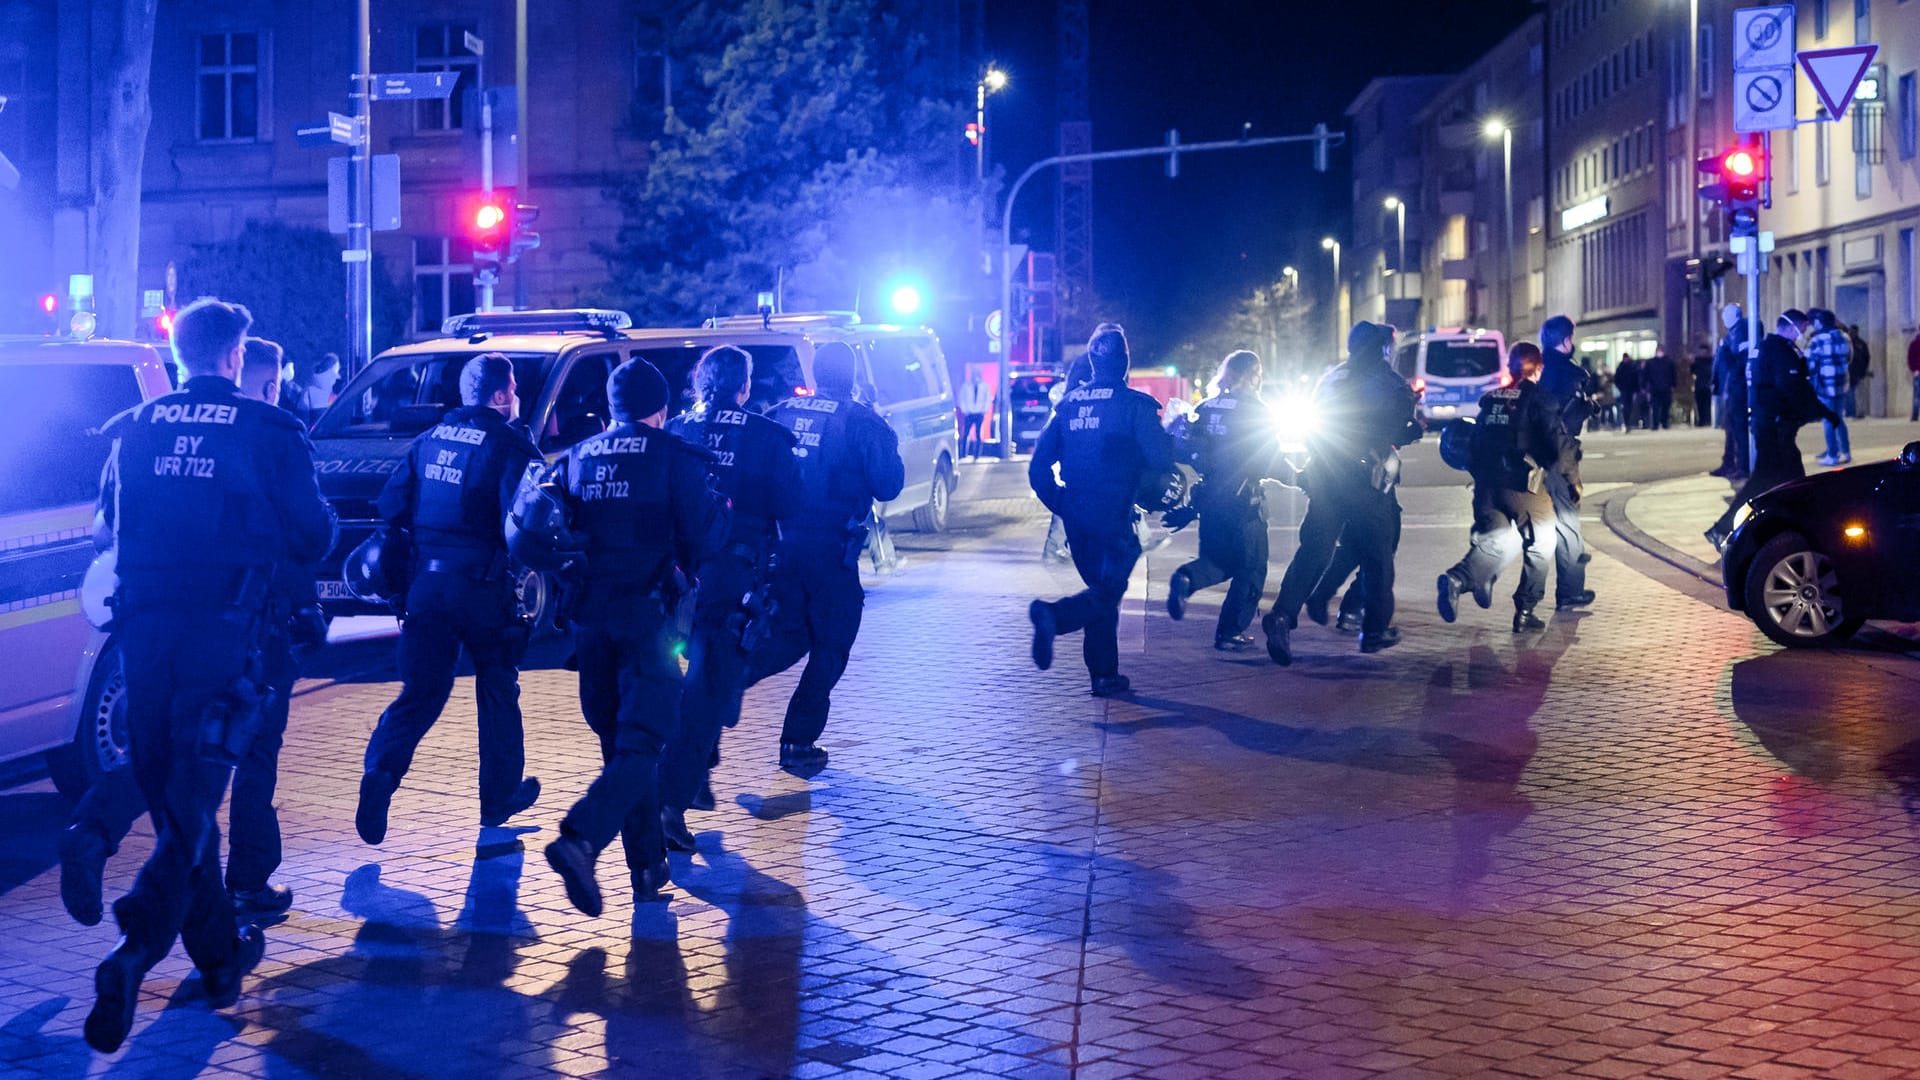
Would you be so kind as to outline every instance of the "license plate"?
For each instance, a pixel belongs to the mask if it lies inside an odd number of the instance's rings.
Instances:
[[[316,589],[318,598],[324,601],[329,600],[351,600],[355,598],[344,582],[340,580],[321,580],[316,582]]]

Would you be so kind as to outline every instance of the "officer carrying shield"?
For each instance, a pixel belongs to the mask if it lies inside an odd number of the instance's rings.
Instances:
[[[517,667],[529,641],[529,629],[518,611],[504,535],[505,516],[529,463],[539,458],[538,451],[515,421],[519,411],[512,363],[501,353],[486,353],[468,360],[459,376],[463,404],[417,438],[379,496],[378,511],[393,527],[412,531],[416,574],[407,592],[398,657],[403,690],[381,717],[366,749],[355,829],[366,844],[381,844],[386,834],[390,803],[422,740],[441,714],[452,692],[460,651],[465,648],[474,666],[479,732],[480,824],[496,827],[531,806],[539,798],[539,780],[523,776],[524,750]]]
[[[784,525],[772,584],[778,630],[750,659],[749,684],[789,668],[805,654],[808,661],[788,706],[780,738],[780,767],[809,775],[825,766],[829,754],[817,744],[829,716],[831,692],[845,671],[861,622],[864,598],[857,567],[868,530],[864,524],[875,503],[896,499],[905,484],[897,434],[873,409],[855,399],[856,360],[851,348],[842,342],[822,342],[812,356],[815,393],[782,400],[767,415],[793,433],[801,499],[790,529]]]
[[[113,906],[123,937],[95,971],[97,999],[83,1026],[87,1043],[101,1053],[117,1050],[130,1030],[141,981],[179,936],[199,971],[209,1003],[221,1008],[237,1000],[241,979],[263,956],[264,938],[256,926],[239,927],[221,876],[216,812],[234,760],[245,752],[257,726],[265,682],[261,652],[274,566],[320,559],[334,542],[335,516],[319,494],[311,445],[296,417],[238,392],[245,333],[252,320],[244,308],[208,298],[176,315],[171,348],[185,380],[179,390],[122,413],[103,428],[113,441],[99,499],[103,546],[116,546],[119,584],[111,607],[124,667],[132,768],[156,825],[156,846],[129,893]]]
[[[678,724],[682,688],[667,599],[676,567],[690,576],[701,569],[726,533],[725,505],[710,491],[703,452],[659,428],[669,398],[666,380],[646,359],[631,358],[608,377],[607,395],[614,426],[572,448],[553,465],[549,480],[586,552],[583,596],[573,616],[582,711],[601,744],[604,769],[562,821],[559,837],[544,850],[548,862],[564,881],[569,900],[584,914],[599,916],[603,903],[593,864],[617,832],[622,834],[635,900],[652,899],[669,880],[661,829],[659,773],[662,753]]]
[[[706,351],[695,368],[696,406],[670,423],[667,430],[711,455],[707,465],[716,490],[732,502],[730,528],[720,552],[700,566],[688,652],[689,663],[678,728],[661,762],[662,828],[669,848],[693,851],[693,837],[685,822],[685,812],[697,803],[724,728],[737,724],[746,685],[749,645],[742,636],[767,629],[756,621],[768,619],[768,579],[781,524],[792,520],[799,508],[800,488],[794,436],[782,425],[744,408],[751,390],[752,360],[747,352],[731,345]]]
[[[1538,389],[1543,356],[1535,344],[1523,341],[1512,346],[1507,363],[1511,383],[1482,396],[1471,442],[1473,528],[1468,555],[1437,579],[1437,605],[1444,622],[1455,622],[1459,595],[1470,592],[1482,607],[1489,607],[1494,579],[1518,553],[1523,559],[1512,625],[1515,633],[1545,629],[1534,608],[1543,599],[1554,547],[1554,513],[1544,474],[1574,468],[1575,444],[1560,421],[1558,412]]]
[[[1087,347],[1093,381],[1069,391],[1037,443],[1029,467],[1029,484],[1043,503],[1063,520],[1073,561],[1086,587],[1081,593],[1055,601],[1033,600],[1028,611],[1033,627],[1032,656],[1039,670],[1051,667],[1056,635],[1084,629],[1083,652],[1094,696],[1125,694],[1131,685],[1118,669],[1119,606],[1142,549],[1135,528],[1135,500],[1144,478],[1171,471],[1175,459],[1171,438],[1160,425],[1155,399],[1126,386],[1131,359],[1123,329],[1109,322],[1096,328]],[[1056,462],[1060,468],[1060,480],[1053,476]]]

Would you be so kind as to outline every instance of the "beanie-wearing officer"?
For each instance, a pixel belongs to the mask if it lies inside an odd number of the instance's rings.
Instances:
[[[182,938],[212,1004],[221,1008],[236,1000],[241,979],[263,956],[264,938],[254,925],[240,929],[221,879],[216,812],[230,769],[220,762],[241,753],[263,688],[259,656],[274,566],[284,561],[311,562],[323,557],[335,538],[335,516],[319,494],[311,445],[297,420],[285,412],[241,395],[237,387],[250,315],[238,306],[203,299],[176,315],[172,348],[185,379],[180,389],[121,414],[103,427],[114,443],[100,486],[101,538],[117,546],[119,586],[112,605],[124,667],[131,765],[156,827],[156,847],[127,895],[113,906],[123,936],[95,972],[98,997],[84,1025],[86,1042],[100,1052],[114,1051],[129,1033],[143,976]]]
[[[1757,360],[1749,373],[1750,403],[1750,429],[1753,440],[1752,470],[1714,525],[1706,531],[1706,539],[1717,548],[1723,547],[1732,532],[1734,518],[1745,503],[1777,485],[1805,476],[1804,464],[1797,443],[1797,433],[1802,425],[1817,419],[1839,420],[1838,413],[1819,397],[1811,380],[1808,364],[1794,342],[1811,326],[1809,316],[1795,308],[1778,315],[1774,331],[1761,339]]]
[[[779,631],[750,657],[749,684],[789,668],[804,654],[808,661],[787,708],[780,740],[780,766],[791,771],[811,773],[825,766],[828,752],[816,745],[829,716],[831,692],[845,671],[859,628],[865,598],[857,573],[865,522],[875,503],[896,499],[904,486],[904,469],[895,432],[875,411],[854,399],[855,357],[850,347],[838,341],[818,344],[813,357],[814,394],[786,399],[767,414],[793,434],[801,500],[789,528],[784,523],[773,585]]]
[[[1270,657],[1283,666],[1292,662],[1289,632],[1296,623],[1302,604],[1326,573],[1337,543],[1351,544],[1358,559],[1365,604],[1359,648],[1367,654],[1398,645],[1399,631],[1392,626],[1394,558],[1400,532],[1400,509],[1395,492],[1399,469],[1398,447],[1419,437],[1415,392],[1388,363],[1396,330],[1390,326],[1362,321],[1349,332],[1347,360],[1324,376],[1314,393],[1322,430],[1309,441],[1312,460],[1307,469],[1310,499],[1294,556],[1287,569],[1277,599],[1262,624]]]
[[[1187,456],[1204,480],[1196,500],[1200,512],[1198,557],[1182,566],[1170,578],[1167,605],[1171,618],[1182,619],[1191,592],[1231,580],[1216,626],[1215,649],[1240,652],[1255,643],[1245,632],[1257,614],[1269,569],[1268,517],[1262,480],[1280,472],[1281,459],[1272,424],[1260,395],[1264,372],[1259,356],[1243,349],[1226,356],[1215,379],[1218,392],[1200,403],[1188,429]]]
[[[799,508],[800,488],[794,436],[782,425],[743,408],[751,390],[752,362],[748,353],[734,346],[721,346],[704,353],[694,371],[697,405],[673,421],[667,430],[713,456],[707,464],[716,490],[732,501],[730,528],[720,552],[700,566],[688,653],[688,680],[681,704],[680,723],[661,763],[662,828],[669,847],[693,851],[693,838],[684,820],[704,785],[723,730],[737,724],[748,673],[744,633],[748,619],[767,615],[747,612],[742,599],[764,596],[780,524],[791,520]]]
[[[1438,610],[1445,622],[1455,622],[1459,595],[1468,591],[1484,607],[1490,604],[1490,589],[1498,574],[1518,555],[1524,559],[1515,598],[1514,633],[1546,628],[1533,611],[1544,595],[1554,545],[1552,502],[1533,470],[1564,471],[1574,467],[1574,444],[1536,384],[1543,364],[1540,349],[1532,343],[1519,342],[1510,350],[1507,368],[1513,383],[1482,395],[1472,442],[1473,524],[1468,555],[1438,578]]]
[[[1544,357],[1538,388],[1557,414],[1573,444],[1574,467],[1547,471],[1546,486],[1554,511],[1555,599],[1558,610],[1590,606],[1596,595],[1585,587],[1585,551],[1580,514],[1581,482],[1577,463],[1580,458],[1580,434],[1593,409],[1590,402],[1591,376],[1572,360],[1574,324],[1566,315],[1553,316],[1542,324],[1540,343]]]
[[[664,377],[645,359],[631,358],[608,377],[607,394],[614,426],[574,447],[555,463],[550,477],[586,550],[586,570],[581,602],[573,617],[582,711],[601,744],[604,769],[563,820],[559,838],[546,847],[546,859],[564,881],[569,899],[582,913],[598,916],[603,897],[594,875],[594,862],[617,832],[622,834],[635,900],[651,899],[668,882],[659,797],[661,755],[678,724],[682,685],[665,595],[676,566],[689,575],[701,569],[725,531],[724,505],[711,493],[702,452],[658,427],[670,397]]]
[[[262,706],[261,725],[232,776],[227,886],[239,918],[247,921],[278,915],[290,907],[293,895],[286,887],[270,885],[269,878],[280,862],[280,834],[272,800],[292,687],[298,672],[293,629],[297,612],[302,646],[325,641],[324,617],[318,612],[314,567],[283,562],[275,569],[269,595],[271,615],[262,629],[263,673],[269,695]],[[101,921],[103,869],[145,806],[132,769],[122,768],[101,775],[77,803],[61,844],[61,897],[68,914],[85,926]],[[269,405],[279,405],[282,347],[265,339],[246,337],[239,383],[242,395]]]
[[[385,838],[390,803],[422,739],[438,719],[451,694],[460,652],[464,646],[474,666],[479,735],[479,788],[482,826],[497,826],[531,806],[539,797],[539,780],[524,776],[524,746],[516,668],[529,641],[529,629],[518,613],[503,527],[519,483],[539,451],[517,425],[517,389],[510,360],[497,352],[469,359],[459,377],[463,404],[417,438],[379,496],[378,511],[393,527],[412,530],[415,575],[407,593],[398,657],[403,689],[383,714],[368,743],[356,817],[356,832],[370,845]]]
[[[1034,629],[1032,656],[1041,671],[1051,667],[1056,634],[1084,630],[1083,654],[1095,696],[1125,694],[1131,683],[1119,673],[1117,636],[1120,606],[1131,574],[1142,552],[1135,528],[1135,501],[1144,477],[1169,471],[1174,463],[1174,445],[1158,420],[1159,407],[1152,397],[1127,387],[1130,357],[1123,329],[1115,324],[1101,324],[1087,345],[1092,382],[1069,391],[1037,443],[1029,467],[1029,484],[1043,503],[1063,520],[1074,565],[1087,587],[1080,593],[1052,602],[1034,600],[1028,611]]]

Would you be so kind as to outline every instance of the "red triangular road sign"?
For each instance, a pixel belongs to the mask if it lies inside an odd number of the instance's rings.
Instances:
[[[1854,46],[1798,52],[1797,57],[1812,86],[1831,118],[1838,119],[1843,116],[1879,48],[1875,43]]]

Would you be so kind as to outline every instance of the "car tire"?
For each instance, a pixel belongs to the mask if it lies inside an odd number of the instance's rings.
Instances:
[[[61,794],[76,801],[106,773],[127,767],[129,746],[125,705],[125,677],[118,648],[110,641],[102,650],[94,666],[73,740],[69,744],[47,752],[45,756],[50,777]]]
[[[936,472],[927,503],[913,511],[913,520],[916,531],[926,533],[937,533],[945,531],[949,524],[950,502],[955,480],[951,464],[943,458]]]
[[[1783,646],[1795,648],[1827,647],[1845,639],[1861,626],[1861,620],[1847,618],[1830,561],[1798,533],[1787,533],[1774,537],[1761,546],[1749,564],[1744,585],[1745,610],[1759,629],[1770,639]]]

